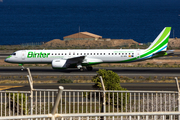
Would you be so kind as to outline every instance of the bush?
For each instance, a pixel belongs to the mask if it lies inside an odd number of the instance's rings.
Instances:
[[[93,87],[97,89],[102,89],[102,87],[101,83],[100,78],[99,76],[103,76],[102,77],[104,84],[106,90],[127,90],[126,88],[122,88],[120,85],[120,77],[114,72],[110,70],[100,69],[98,70],[100,71],[97,71],[98,74],[92,78],[92,81],[96,83],[95,84]],[[117,97],[117,93],[114,93],[114,106],[117,107],[117,102],[119,102],[118,106],[120,109],[121,105],[121,101],[122,99],[123,101],[123,106],[125,106],[125,98],[126,96],[127,98],[127,103],[129,99],[129,94],[126,95],[124,92],[123,94],[123,98],[121,99],[121,95],[118,95],[118,100]],[[110,93],[110,101],[108,98],[108,93],[106,93],[106,104],[109,100],[111,105],[112,103],[113,105],[113,93]],[[103,100],[102,94],[101,96],[101,100]],[[90,96],[87,97],[90,98]],[[96,98],[98,98],[97,96]]]
[[[20,112],[17,114],[21,114],[21,111],[23,111],[23,115],[27,114],[28,110],[27,108],[26,110],[26,102],[25,104],[26,100],[27,98],[28,100],[28,97],[26,98],[25,94],[18,93],[14,93],[14,97],[13,98],[13,93],[6,93],[10,101],[8,102],[10,102],[7,107],[8,109],[9,105],[12,107],[10,107],[13,112],[13,108],[15,111],[15,113]],[[18,106],[19,104],[19,110],[16,108],[18,108],[17,104]],[[14,105],[14,109],[13,107]]]
[[[147,65],[151,65],[151,63],[147,63]]]
[[[58,83],[72,83],[74,82],[70,79],[61,78],[61,79],[56,82]]]

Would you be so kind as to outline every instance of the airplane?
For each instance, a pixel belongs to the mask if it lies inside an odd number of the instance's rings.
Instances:
[[[16,63],[22,66],[22,70],[24,69],[23,64],[51,64],[53,69],[77,68],[81,71],[84,71],[86,66],[86,69],[89,71],[93,70],[92,65],[104,63],[128,63],[132,62],[141,61],[158,57],[160,57],[171,54],[174,52],[171,50],[167,51],[167,47],[171,29],[171,27],[165,27],[150,46],[146,49],[80,49],[60,50],[20,50],[13,53],[3,61],[10,63]]]

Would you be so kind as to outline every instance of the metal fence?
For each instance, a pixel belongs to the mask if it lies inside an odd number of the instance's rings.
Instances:
[[[25,115],[29,115],[30,106],[30,102],[28,98],[30,94],[30,92],[28,91],[0,91],[0,116],[8,116]]]
[[[178,119],[177,113],[180,109],[179,89],[176,91],[113,91],[102,89],[104,90],[63,90],[60,96],[56,96],[60,93],[59,89],[34,89],[31,75],[30,72],[28,76],[31,88],[31,91],[0,91],[0,119],[5,117],[9,116],[9,120],[13,116],[18,116],[20,115],[25,117],[28,115],[36,115],[42,117],[46,115],[44,118],[53,113],[62,116],[56,116],[59,117],[65,116],[63,118],[71,119],[70,117],[74,116],[74,118],[81,119],[85,119],[84,116],[91,116],[87,119],[101,119],[100,115],[104,114],[104,116],[110,115],[106,118],[111,119],[123,119],[121,120],[128,119],[161,119],[165,118],[170,119]],[[152,113],[152,115],[148,115],[144,113]],[[140,115],[133,115],[137,113]],[[59,101],[57,102],[58,97]],[[79,115],[78,117],[75,115]],[[162,114],[155,114],[160,113]],[[167,114],[172,113],[174,114]]]
[[[178,109],[178,92],[170,91],[105,91],[105,100],[104,102],[103,95],[104,91],[94,90],[64,90],[63,93],[60,103],[58,107],[58,112],[56,113],[94,113],[109,112],[107,113],[113,112],[111,113],[118,112],[153,112],[172,111],[177,111]],[[55,102],[55,95],[57,94],[57,90],[41,90],[35,89],[33,93],[34,94],[33,101],[33,113],[36,114],[46,114],[50,113],[50,109],[51,109]]]
[[[179,112],[131,112],[129,113],[105,113],[107,114],[101,113],[96,113],[78,114],[59,114],[51,115],[53,114],[37,115],[32,115],[20,116],[16,116],[0,117],[0,120],[3,120],[8,119],[6,120],[15,119],[30,119],[41,120],[43,117],[43,120],[47,120],[51,119],[53,120],[57,119],[64,120],[91,120],[89,119],[97,120],[101,119],[108,120],[157,120],[155,119],[162,120],[166,120],[171,118],[166,117],[170,115],[179,116]],[[179,118],[177,117],[174,119],[176,120]],[[150,117],[151,116],[153,117]]]
[[[135,112],[173,112],[178,111],[178,92],[170,91],[114,91],[92,90],[64,90],[57,108],[56,114],[62,114],[97,113],[125,113],[130,112],[128,113]],[[58,89],[33,89],[32,100],[31,102],[31,96],[30,91],[23,92],[13,91],[0,91],[0,102],[1,100],[0,106],[1,116],[7,116],[30,115],[34,115],[51,114],[53,106],[54,106]],[[167,117],[174,119],[178,117],[171,115]],[[103,97],[103,93],[105,93],[105,97]],[[32,109],[32,114],[31,112]]]
[[[64,90],[62,95],[60,98],[59,104],[57,108],[56,114],[83,114],[106,113],[111,113],[113,114],[122,113],[121,119],[130,119],[132,116],[122,115],[125,113],[138,113],[142,112],[146,113],[153,112],[178,112],[178,93],[171,91],[106,91],[105,94],[105,104],[104,104],[102,96],[103,91],[93,91],[84,90],[86,91],[78,90]],[[35,115],[42,115],[51,114],[52,109],[55,104],[56,97],[58,90],[53,90],[33,89],[33,102],[32,106],[31,106],[30,91],[24,92],[18,92],[18,94],[15,92],[1,91],[0,95],[1,95],[1,116]],[[177,119],[177,115],[166,115],[165,118]],[[148,118],[151,119],[156,119],[153,117],[162,118],[164,116],[157,116],[149,115]],[[140,117],[146,119],[146,115],[142,116],[134,116],[131,118],[136,119]],[[31,107],[33,112],[31,115]],[[113,118],[118,118],[118,115]],[[95,118],[95,116],[89,118]],[[97,119],[101,119],[98,116]],[[69,119],[70,117],[65,116]],[[112,118],[110,116],[107,118]]]

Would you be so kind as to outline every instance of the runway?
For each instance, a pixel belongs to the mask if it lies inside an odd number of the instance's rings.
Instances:
[[[138,90],[145,91],[177,91],[177,88],[175,83],[121,83],[121,85],[123,88],[127,88],[127,90],[133,90],[140,91]],[[65,90],[66,89],[70,89],[83,90],[94,90],[93,85],[95,84],[91,83],[79,83],[65,84],[61,84],[57,83],[55,84],[34,84],[34,89],[58,89],[58,86],[63,86]],[[30,89],[29,84],[7,84],[1,84],[0,87],[1,90],[16,91],[29,91]]]
[[[32,75],[43,75],[48,76],[46,75],[57,76],[61,75],[70,76],[93,76],[97,74],[96,71],[99,71],[97,70],[102,69],[111,70],[115,72],[120,76],[155,76],[172,76],[170,77],[176,76],[180,76],[180,68],[127,68],[109,67],[104,68],[102,67],[97,67],[95,68],[91,71],[87,71],[81,72],[77,69],[76,68],[74,69],[58,70],[54,70],[50,67],[30,67],[30,68]],[[20,70],[21,67],[0,67],[0,75],[27,75],[27,71],[26,69],[23,71]]]

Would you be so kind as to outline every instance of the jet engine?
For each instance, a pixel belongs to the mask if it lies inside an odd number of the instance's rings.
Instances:
[[[52,68],[55,69],[63,69],[67,68],[66,65],[66,60],[58,59],[56,59],[52,61]]]

